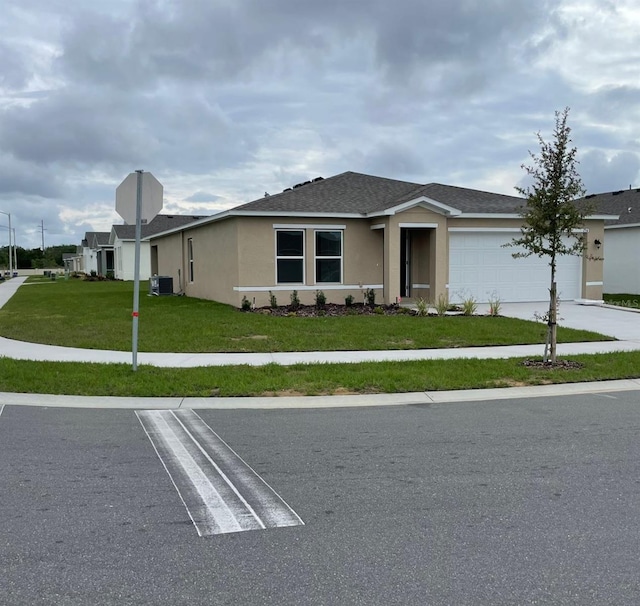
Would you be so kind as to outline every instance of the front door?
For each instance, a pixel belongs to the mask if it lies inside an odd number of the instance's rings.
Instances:
[[[402,227],[401,232],[401,249],[400,254],[401,270],[400,275],[401,279],[400,290],[402,297],[406,298],[411,296],[411,230]]]

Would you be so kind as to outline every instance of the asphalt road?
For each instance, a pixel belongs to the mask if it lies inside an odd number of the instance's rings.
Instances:
[[[5,406],[0,418],[0,605],[183,604],[371,605],[640,604],[640,391],[607,395],[361,409],[239,411],[201,411],[197,412],[298,514],[305,525],[199,537],[175,487],[133,411]]]

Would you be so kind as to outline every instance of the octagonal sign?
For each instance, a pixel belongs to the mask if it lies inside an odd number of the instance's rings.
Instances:
[[[149,222],[159,213],[163,206],[163,185],[149,172],[135,172],[128,175],[116,189],[116,210],[128,225],[136,225],[136,212],[137,182],[138,174],[142,175],[141,222]]]

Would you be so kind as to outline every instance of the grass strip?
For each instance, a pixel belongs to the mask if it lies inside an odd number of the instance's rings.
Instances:
[[[470,359],[282,366],[272,365],[260,367],[242,366],[169,369],[141,365],[134,374],[129,365],[111,364],[18,361],[0,357],[0,391],[9,392],[59,394],[93,396],[143,396],[212,397],[389,393],[441,390],[472,389],[635,378],[640,377],[640,351],[619,353],[571,356],[571,359],[584,364],[580,369],[545,369],[522,366],[522,359],[490,360]]]

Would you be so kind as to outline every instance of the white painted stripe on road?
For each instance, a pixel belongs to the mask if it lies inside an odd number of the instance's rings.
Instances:
[[[162,413],[171,411],[144,411],[136,413],[141,421],[147,421],[152,425],[151,430],[143,423],[148,436],[157,445],[164,446],[165,454],[164,460],[160,453],[160,448],[156,447],[156,451],[162,460],[185,504],[200,536],[238,531],[242,529],[235,516],[201,468],[169,425],[165,417]],[[179,470],[183,471],[189,482],[188,488],[193,489],[199,498],[195,500],[184,494],[180,487],[187,488],[179,479],[180,475],[174,472]]]
[[[233,469],[233,480],[240,485],[246,494],[255,496],[258,503],[253,506],[259,510],[261,515],[267,526],[279,527],[286,526],[304,525],[303,521],[293,509],[266,481],[193,410],[189,409],[181,409],[175,413],[185,419],[198,420],[193,426],[196,434],[201,434],[206,445],[214,450],[216,458],[221,465],[224,463]]]
[[[291,507],[192,410],[149,410],[135,412],[188,512],[200,536],[215,534],[304,524]]]
[[[226,475],[209,455],[206,451],[193,435],[176,415],[174,411],[169,411],[184,429],[187,434],[192,441],[214,468],[220,476],[228,485],[254,518],[262,529],[267,528],[258,515],[240,493]]]
[[[5,406],[3,403],[1,406],[0,404],[0,415],[1,415],[4,409],[4,405]]]

